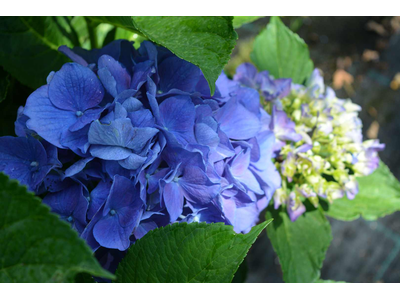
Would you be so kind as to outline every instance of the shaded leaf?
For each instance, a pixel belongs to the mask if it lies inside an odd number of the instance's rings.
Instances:
[[[9,73],[25,85],[36,88],[46,83],[46,79],[49,73],[54,70],[58,70],[68,59],[61,53],[57,50],[60,45],[67,45],[72,46],[71,42],[64,36],[52,17],[0,17],[0,65]]]
[[[232,226],[228,226],[221,223],[208,224],[204,223],[176,223],[150,232],[131,247],[119,266],[116,273],[118,282],[231,282],[236,271],[259,234],[273,220],[268,220],[256,226],[246,235],[234,233]]]
[[[10,75],[1,68],[0,69],[0,103],[4,100],[6,99],[10,85]]]
[[[90,248],[86,245],[85,241],[79,238],[76,232],[71,229],[68,223],[62,221],[54,214],[50,213],[49,207],[40,203],[40,199],[29,192],[15,180],[9,180],[6,175],[0,172],[0,282],[73,282],[78,273],[88,273],[95,276],[113,279],[114,276],[102,268],[94,257]]]
[[[274,249],[278,256],[282,269],[284,281],[294,283],[300,282],[309,283],[316,281],[320,276],[320,270],[327,250],[332,239],[330,224],[324,215],[319,209],[308,211],[299,217],[295,222],[291,222],[285,209],[283,208],[276,210],[269,206],[266,217],[275,219],[273,224],[266,229]]]

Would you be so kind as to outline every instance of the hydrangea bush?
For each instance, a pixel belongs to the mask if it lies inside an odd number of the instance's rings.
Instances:
[[[263,222],[263,211],[283,211],[290,219],[290,224],[278,218],[268,228],[272,243],[280,258],[283,269],[297,270],[296,259],[286,257],[280,245],[306,257],[313,271],[302,277],[283,277],[288,281],[316,281],[330,239],[330,232],[326,233],[328,244],[323,246],[310,244],[309,251],[283,236],[279,228],[291,231],[301,229],[309,214],[319,213],[318,223],[308,231],[330,227],[320,204],[324,201],[330,208],[337,201],[358,202],[357,193],[363,188],[357,179],[370,175],[393,177],[388,171],[371,174],[381,165],[377,152],[385,148],[378,140],[363,141],[359,112],[362,108],[348,100],[338,99],[333,90],[325,85],[318,69],[304,75],[282,76],[274,71],[279,60],[265,52],[264,62],[241,64],[231,78],[220,70],[229,56],[236,35],[230,17],[132,17],[125,20],[96,17],[92,21],[109,22],[123,27],[129,21],[145,39],[138,48],[132,41],[117,39],[100,48],[86,49],[71,45],[61,45],[56,55],[62,55],[60,68],[50,70],[46,83],[33,91],[18,112],[14,136],[0,136],[0,171],[17,180],[42,199],[42,203],[69,225],[91,249],[100,264],[111,273],[116,273],[118,282],[146,281],[189,282],[230,281],[257,236],[271,221]],[[218,36],[221,47],[211,51],[206,44],[194,48],[186,47],[184,37],[179,43],[165,32],[165,21],[180,33],[182,24],[197,24],[192,32],[184,31],[185,38],[195,41],[203,29],[207,34],[212,27],[222,28]],[[257,38],[254,51],[262,54],[261,46],[280,30],[292,39],[291,47],[300,47],[310,63],[304,42],[288,30],[278,18],[272,18],[271,24]],[[4,266],[0,265],[0,281],[55,281],[52,272],[22,279],[16,275],[2,274],[1,269],[16,258],[0,245],[0,253],[7,253]],[[4,186],[4,211],[17,211],[10,186]],[[24,83],[25,76],[4,61],[4,66]],[[90,275],[112,279],[114,275],[86,269]],[[400,210],[400,206],[391,201],[386,211]],[[165,274],[162,266],[165,262],[176,268]],[[190,272],[205,275],[203,279],[189,278]],[[224,57],[215,64],[206,55]],[[17,249],[25,243],[24,239],[11,245]],[[187,266],[188,278],[178,277]],[[286,63],[299,58],[288,55]],[[1,215],[6,223],[14,219]],[[7,240],[0,230],[0,241]],[[399,189],[397,181],[391,191]]]

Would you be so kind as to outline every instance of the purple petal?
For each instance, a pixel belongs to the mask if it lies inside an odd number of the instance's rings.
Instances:
[[[164,204],[170,216],[170,222],[173,222],[182,214],[184,197],[183,196],[183,192],[181,188],[177,183],[173,181],[173,182],[165,184],[163,188],[163,198]]]
[[[239,82],[243,85],[248,87],[255,88],[256,84],[255,79],[258,71],[254,65],[250,63],[244,63],[240,65],[236,68],[236,73],[233,78],[235,82],[236,81]]]
[[[69,48],[67,46],[63,45],[58,48],[58,52],[59,51],[65,55],[73,61],[85,67],[89,66],[88,65],[88,63],[84,59]]]

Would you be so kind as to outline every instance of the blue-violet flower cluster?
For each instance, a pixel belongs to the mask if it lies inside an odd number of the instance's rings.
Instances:
[[[204,76],[198,67],[179,58],[166,49],[145,40],[137,51],[128,41],[118,40],[102,48],[89,51],[77,48],[59,47],[73,62],[64,64],[60,70],[49,74],[46,84],[30,94],[25,106],[20,108],[15,126],[16,137],[0,137],[0,169],[43,197],[43,202],[62,218],[67,221],[94,250],[115,249],[123,251],[151,230],[175,222],[222,222],[234,226],[235,232],[248,232],[258,220],[259,213],[266,207],[277,189],[281,187],[281,177],[272,160],[277,143],[269,114],[260,106],[259,93],[252,85],[244,86],[222,74],[216,84],[216,93],[212,96]],[[268,97],[275,98],[279,90],[265,92]]]

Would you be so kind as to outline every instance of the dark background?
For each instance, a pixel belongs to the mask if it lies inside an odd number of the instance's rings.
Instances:
[[[299,34],[309,46],[312,59],[316,67],[323,71],[326,84],[332,86],[340,98],[350,98],[364,109],[360,114],[363,124],[364,138],[378,138],[387,145],[385,151],[380,154],[381,159],[387,164],[396,177],[400,180],[400,112],[399,108],[400,100],[400,17],[284,17],[283,22]],[[351,222],[344,222],[331,219],[333,240],[326,257],[321,273],[321,278],[350,282],[400,282],[400,211],[373,222],[361,219]],[[247,282],[282,282],[279,260],[275,254],[265,232],[264,231],[250,251],[247,261],[248,269]],[[226,71],[232,73],[237,65],[244,61],[248,61],[251,44],[255,37],[267,24],[269,18],[263,18],[238,30],[239,40]]]

